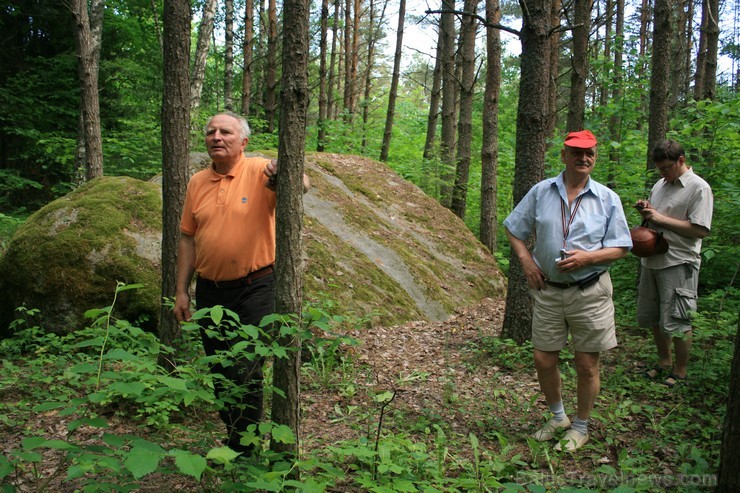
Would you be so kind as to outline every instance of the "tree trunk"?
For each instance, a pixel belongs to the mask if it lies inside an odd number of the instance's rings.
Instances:
[[[335,101],[335,83],[338,91],[340,78],[338,74],[341,71],[336,69],[337,61],[337,46],[338,38],[341,0],[334,0],[334,12],[332,28],[332,43],[330,59],[329,75],[327,101],[327,112],[326,114],[328,119],[336,118],[336,109],[337,105]]]
[[[668,114],[671,60],[671,41],[673,33],[673,27],[671,21],[671,13],[675,6],[677,0],[655,0],[652,58],[652,65],[648,122],[649,122],[646,163],[648,169],[653,167],[650,151],[656,142],[665,138],[668,128]]]
[[[295,315],[298,333],[280,338],[280,345],[291,349],[285,358],[275,358],[273,385],[282,392],[273,394],[272,419],[275,423],[291,427],[295,437],[295,444],[271,442],[271,450],[278,452],[286,452],[297,459],[300,437],[300,373],[301,361],[300,318],[302,310],[303,275],[301,234],[303,210],[303,181],[308,102],[309,12],[309,0],[285,0],[283,12],[283,24],[291,28],[283,30],[283,53],[278,160],[280,164],[278,173],[276,223],[277,238],[276,261],[276,308],[278,313]],[[299,474],[295,468],[294,478]]]
[[[254,46],[254,15],[253,2],[247,0],[245,4],[243,58],[242,96],[241,99],[241,112],[244,117],[248,119],[250,114],[252,75],[253,52]]]
[[[604,61],[610,60],[612,56],[612,46],[615,41],[612,32],[613,25],[612,21],[614,8],[613,0],[606,0],[605,13],[603,51],[603,57]],[[593,85],[598,88],[599,96],[598,105],[602,108],[606,107],[609,101],[609,95],[610,89],[609,84],[604,83],[600,84],[595,80],[593,80]],[[603,80],[608,80],[610,71],[616,70],[616,67],[609,67],[606,62],[602,70]],[[601,17],[599,10],[601,4],[597,2],[597,7],[596,20]]]
[[[709,0],[702,0],[702,10],[701,21],[699,31],[699,41],[696,59],[696,67],[694,77],[694,99],[698,101],[702,100],[703,94],[705,73],[706,69],[707,43],[707,34],[709,18],[709,9],[707,5]]]
[[[486,27],[487,67],[483,109],[481,160],[482,169],[481,188],[480,240],[492,254],[496,251],[497,241],[497,180],[498,158],[498,127],[499,99],[501,75],[501,54],[502,50],[499,30],[491,27]],[[501,12],[499,0],[486,0],[486,20],[488,25],[499,24],[501,17]]]
[[[444,38],[442,29],[438,27],[439,30],[434,69],[432,87],[430,95],[430,106],[427,123],[426,137],[423,155],[424,160],[431,160],[434,156],[434,145],[436,136],[442,81],[442,63]]]
[[[646,76],[645,74],[648,63],[647,56],[650,46],[650,34],[649,36],[651,13],[651,5],[650,0],[642,0],[640,11],[639,52],[639,57],[635,71],[637,75],[637,80],[645,80]],[[641,114],[648,105],[645,100],[644,91],[640,99],[640,107],[637,109]],[[643,123],[639,118],[636,123],[636,128],[641,131]]]
[[[98,73],[100,46],[102,39],[102,17],[104,4],[102,0],[92,1],[92,16],[88,12],[88,5],[86,0],[73,0],[71,9],[75,19],[75,29],[77,46],[78,70],[81,92],[81,112],[84,131],[85,153],[85,177],[89,180],[103,175],[103,156],[98,87]]]
[[[265,72],[265,95],[264,100],[265,114],[265,118],[267,125],[267,132],[270,133],[274,132],[275,126],[275,117],[277,110],[277,62],[278,40],[277,13],[276,0],[269,0],[268,5],[267,53]]]
[[[390,92],[382,143],[379,161],[385,162],[388,158],[388,153],[391,139],[396,100],[400,73],[400,65],[402,53],[403,36],[405,16],[405,12],[406,0],[400,0],[399,5],[398,22],[396,42],[396,47],[394,57],[394,64]]]
[[[200,103],[202,89],[205,76],[205,71],[211,36],[213,31],[216,6],[216,0],[207,0],[204,4],[199,28],[194,62],[190,78],[190,90],[191,96],[190,107],[191,115],[195,116]]]
[[[440,28],[444,37],[442,63],[442,117],[440,151],[441,157],[440,186],[440,203],[446,207],[450,207],[452,196],[452,187],[454,176],[455,123],[456,87],[457,81],[455,75],[455,21],[453,12],[455,5],[453,0],[442,0],[442,10]]]
[[[586,85],[586,80],[588,72],[588,45],[592,4],[592,0],[574,0],[574,24],[572,42],[571,69],[571,84],[566,127],[566,131],[578,131],[584,128]]]
[[[670,96],[668,105],[670,111],[678,107],[679,104],[686,99],[687,94],[683,94],[684,81],[690,76],[685,71],[685,55],[686,43],[680,40],[687,39],[688,27],[690,23],[686,13],[685,0],[678,0],[676,4],[673,16],[675,20],[675,38],[671,48],[671,69],[669,94]]]
[[[361,148],[364,154],[367,144],[367,127],[370,111],[371,92],[372,86],[375,51],[375,47],[381,33],[385,18],[385,12],[388,4],[388,0],[384,0],[382,11],[376,23],[375,14],[375,0],[370,0],[369,33],[368,37],[367,52],[363,101],[362,105],[363,113],[362,141]]]
[[[176,257],[180,235],[179,224],[188,181],[190,109],[189,59],[190,55],[190,8],[188,0],[167,0],[164,5],[163,76],[162,123],[162,250],[161,256],[162,274],[162,297],[171,297],[176,290]],[[180,328],[171,310],[162,304],[158,330],[160,341],[165,345],[173,347],[180,335]],[[161,354],[159,364],[167,368],[173,368],[176,362],[166,360],[166,355]]]
[[[344,57],[344,81],[343,104],[343,112],[345,117],[345,121],[351,122],[351,95],[353,83],[351,79],[352,33],[351,31],[352,21],[352,10],[353,0],[345,0],[344,13],[343,40],[344,39],[343,47]]]
[[[548,79],[549,86],[548,95],[548,117],[547,136],[552,135],[556,129],[558,116],[558,103],[559,99],[558,94],[559,86],[560,56],[560,32],[556,31],[550,35],[550,60],[549,64],[550,68],[550,73]],[[552,26],[556,26],[560,24],[560,18],[561,0],[552,0],[550,22]]]
[[[227,110],[233,111],[233,81],[234,77],[233,73],[234,51],[234,5],[233,0],[225,0],[225,34],[224,57],[224,105]]]
[[[719,28],[718,24],[719,8],[719,0],[706,0],[707,17],[706,36],[706,54],[704,58],[704,75],[701,94],[701,99],[715,100],[716,92],[716,75],[718,59],[718,52]]]
[[[614,52],[614,65],[612,82],[611,99],[615,104],[621,105],[623,98],[623,79],[622,75],[623,71],[622,67],[624,44],[624,11],[625,5],[624,0],[616,0],[616,10]],[[616,176],[615,169],[618,169],[620,160],[619,148],[610,145],[609,150],[609,158],[608,162],[610,167],[607,181],[607,185],[613,189],[616,187]],[[620,112],[613,112],[609,120],[609,134],[612,141],[619,142],[623,139],[621,131],[622,123]]]
[[[328,106],[327,87],[329,80],[329,75],[327,72],[327,62],[328,48],[327,44],[328,32],[328,16],[329,0],[322,0],[320,23],[319,86],[318,113],[317,128],[318,126],[316,152],[323,152],[325,148],[326,130],[325,126],[328,119]]]
[[[470,14],[463,17],[461,22],[460,45],[461,68],[462,72],[460,88],[460,102],[459,107],[457,153],[455,180],[451,205],[451,211],[463,220],[465,216],[467,201],[467,193],[471,160],[472,128],[473,99],[475,87],[476,70],[475,57],[475,45],[477,30],[477,20],[474,16],[477,10],[478,0],[464,0],[464,12]]]
[[[549,52],[550,46],[548,37],[550,29],[549,21],[551,14],[551,0],[520,0],[524,15],[521,33],[522,50],[521,55],[521,71],[517,120],[514,189],[514,204],[518,203],[532,186],[543,179],[545,163],[548,97]],[[520,344],[531,338],[532,303],[526,280],[517,257],[512,250],[511,254],[507,297],[502,335],[513,339]]]
[[[735,343],[734,354],[731,366],[730,381],[720,454],[720,458],[717,493],[733,493],[740,490],[740,456],[737,452],[740,445],[740,330],[735,337]]]

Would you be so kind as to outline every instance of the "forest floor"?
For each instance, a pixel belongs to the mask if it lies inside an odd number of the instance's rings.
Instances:
[[[547,417],[531,359],[531,351],[499,339],[505,303],[489,299],[461,311],[442,323],[412,322],[400,326],[354,329],[345,335],[358,339],[356,345],[344,345],[335,352],[333,362],[304,353],[301,447],[305,454],[321,457],[346,471],[327,492],[368,492],[352,481],[353,461],[341,461],[331,449],[366,440],[373,444],[379,431],[380,442],[402,436],[427,446],[427,450],[440,449],[440,433],[444,434],[443,454],[453,475],[459,465],[478,456],[481,463],[498,464],[499,470],[489,470],[480,474],[500,474],[501,482],[546,485],[549,492],[572,486],[604,492],[599,482],[618,481],[609,485],[628,484],[643,491],[665,491],[687,472],[701,470],[692,448],[715,447],[719,429],[709,429],[703,437],[692,428],[672,442],[655,438],[666,433],[664,420],[681,419],[679,408],[713,404],[701,394],[708,389],[670,389],[641,375],[645,363],[637,356],[649,342],[637,329],[620,330],[628,350],[620,347],[602,355],[602,389],[591,424],[591,442],[574,454],[553,452],[554,441],[542,444],[527,438]],[[148,427],[120,412],[110,416],[108,433],[138,436],[168,448],[188,449],[204,455],[210,448],[219,447],[223,433],[217,413],[193,414],[165,429]],[[216,472],[206,484],[178,475],[156,473],[146,476],[134,491],[149,492],[178,491],[217,491],[222,480]],[[38,473],[49,480],[44,490],[34,489],[40,482],[30,477],[15,483],[23,491],[73,492],[79,483],[66,481],[59,463],[45,460]],[[51,410],[26,417],[25,430],[42,430],[47,439],[66,438],[69,418]],[[573,359],[566,350],[563,355],[564,397],[567,411],[573,416],[575,403]],[[18,436],[0,436],[6,452],[18,446]],[[99,441],[101,430],[90,430],[89,442]],[[391,391],[392,399],[381,402],[375,396]],[[713,475],[703,474],[699,480],[712,482]]]

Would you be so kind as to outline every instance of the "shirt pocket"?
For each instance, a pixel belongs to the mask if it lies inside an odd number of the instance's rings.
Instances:
[[[695,290],[684,288],[676,288],[673,299],[672,316],[675,320],[686,322],[690,322],[697,309],[697,293]]]

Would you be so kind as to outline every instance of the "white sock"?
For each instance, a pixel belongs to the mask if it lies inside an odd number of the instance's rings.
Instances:
[[[549,409],[553,414],[556,421],[560,422],[566,419],[566,415],[564,407],[562,400],[554,404],[549,404]]]

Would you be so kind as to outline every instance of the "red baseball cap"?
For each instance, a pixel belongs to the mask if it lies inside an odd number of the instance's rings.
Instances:
[[[586,130],[581,131],[573,132],[568,133],[565,139],[564,144],[567,146],[577,148],[591,148],[596,146],[597,142],[596,138],[590,131]]]

